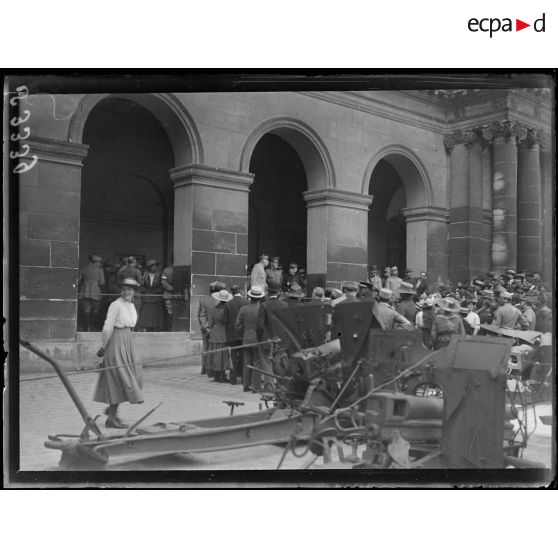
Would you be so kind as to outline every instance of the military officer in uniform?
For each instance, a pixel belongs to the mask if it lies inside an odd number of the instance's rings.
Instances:
[[[105,284],[105,280],[102,265],[103,261],[101,257],[97,255],[89,255],[89,265],[81,270],[79,276],[79,298],[85,321],[84,327],[86,331],[94,331],[101,300],[101,287]]]
[[[389,289],[383,288],[379,292],[379,302],[374,305],[373,312],[374,315],[383,329],[388,330],[399,328],[406,329],[413,329],[412,324],[403,316],[392,307],[389,303],[393,296],[393,292]]]

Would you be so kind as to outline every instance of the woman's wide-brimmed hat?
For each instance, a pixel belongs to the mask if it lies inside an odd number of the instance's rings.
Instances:
[[[123,279],[122,280],[119,284],[121,288],[125,287],[129,287],[137,290],[140,286],[138,282],[132,278],[128,277]]]
[[[438,300],[437,304],[442,310],[454,313],[458,313],[461,307],[459,303],[454,298],[450,297],[446,297]]]
[[[262,298],[266,295],[265,294],[262,287],[257,285],[254,286],[253,285],[249,291],[248,290],[247,296],[253,299],[257,299]]]
[[[232,299],[233,295],[228,291],[224,289],[220,290],[220,291],[212,293],[212,297],[216,300],[220,302],[226,302]]]
[[[151,259],[147,261],[146,266],[147,267],[149,267],[153,265],[159,265],[159,262],[155,259]]]

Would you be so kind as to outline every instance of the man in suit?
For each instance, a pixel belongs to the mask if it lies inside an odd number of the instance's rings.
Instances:
[[[217,302],[211,295],[215,292],[220,292],[222,283],[217,282],[213,282],[209,284],[209,294],[202,296],[199,301],[198,312],[197,312],[202,338],[202,350],[204,353],[208,351],[209,343],[209,315],[212,309],[216,306]],[[205,366],[206,358],[202,355],[202,363],[201,374],[205,376],[208,372]],[[209,377],[213,377],[213,373],[209,370]]]
[[[247,302],[246,298],[240,293],[240,287],[237,285],[232,285],[230,291],[234,298],[226,303],[227,323],[227,345],[233,349],[242,344],[242,339],[235,327],[236,319],[240,310]],[[230,383],[235,386],[237,377],[242,377],[242,349],[230,350],[232,362],[231,361]]]
[[[264,290],[261,286],[255,285],[247,292],[249,303],[240,308],[236,319],[235,326],[238,335],[242,337],[242,345],[258,343],[258,330],[259,308],[260,302],[265,296]],[[252,370],[249,366],[257,368],[261,367],[259,347],[247,347],[243,349],[243,390],[257,392],[261,390],[261,374],[255,370]]]
[[[142,281],[143,290],[146,296],[143,297],[141,311],[139,319],[139,328],[149,332],[154,332],[161,331],[164,326],[163,301],[162,296],[163,292],[162,277],[159,262],[154,259],[149,259],[146,265],[147,269],[143,276]]]
[[[425,271],[421,271],[419,276],[414,286],[416,291],[416,295],[419,299],[424,292],[427,296],[429,293],[429,287],[427,281],[427,275]]]

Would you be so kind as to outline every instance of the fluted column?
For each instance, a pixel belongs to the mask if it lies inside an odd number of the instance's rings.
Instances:
[[[517,223],[517,235],[518,267],[522,269],[529,269],[535,271],[540,271],[542,264],[542,244],[541,233],[542,229],[541,198],[542,191],[541,187],[540,152],[537,131],[529,128],[525,139],[520,144],[518,152],[518,180],[517,203],[518,218]]]
[[[524,139],[526,135],[526,128],[514,122],[505,120],[492,123],[482,128],[483,139],[493,143],[492,162],[493,171],[492,188],[493,214],[492,233],[492,266],[495,271],[502,272],[509,268],[517,268],[517,139]]]

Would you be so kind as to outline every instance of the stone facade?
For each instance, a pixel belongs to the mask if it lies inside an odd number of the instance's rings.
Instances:
[[[434,91],[181,93],[125,94],[112,96],[138,104],[156,118],[169,138],[175,167],[168,169],[174,195],[172,243],[175,265],[184,271],[191,291],[189,318],[183,322],[194,338],[197,334],[197,302],[213,280],[244,284],[252,262],[248,261],[249,197],[254,176],[250,171],[250,158],[260,138],[271,133],[288,143],[297,153],[306,173],[307,191],[302,195],[307,208],[307,271],[310,285],[338,286],[343,279],[363,280],[369,264],[385,265],[392,262],[369,261],[369,235],[385,222],[370,223],[369,208],[374,206],[374,171],[380,162],[388,164],[397,177],[393,187],[405,206],[397,210],[405,227],[406,264],[416,272],[427,271],[432,282],[466,280],[487,269],[501,271],[508,267],[538,269],[548,278],[552,272],[553,236],[552,225],[551,108],[548,90],[477,90],[459,93]],[[30,156],[36,155],[40,161],[30,172],[19,175],[21,337],[61,350],[70,362],[75,358],[78,269],[80,265],[80,211],[83,162],[89,152],[82,135],[93,107],[111,95],[32,95]]]

